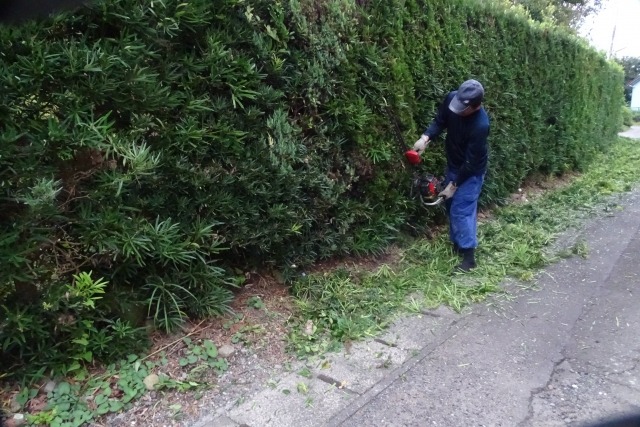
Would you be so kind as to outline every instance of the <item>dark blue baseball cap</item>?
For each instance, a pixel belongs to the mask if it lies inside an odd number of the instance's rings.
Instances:
[[[477,106],[482,102],[484,95],[484,89],[481,83],[476,80],[471,79],[462,83],[453,99],[451,101],[449,105],[449,109],[456,114],[462,114],[467,108]]]

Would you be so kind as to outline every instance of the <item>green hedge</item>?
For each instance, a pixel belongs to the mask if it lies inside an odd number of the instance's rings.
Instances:
[[[611,139],[620,123],[623,73],[577,39],[551,27],[535,25],[516,12],[474,1],[353,0],[203,0],[183,1],[102,0],[89,9],[18,27],[0,27],[0,270],[0,371],[24,364],[70,372],[93,360],[116,357],[118,344],[131,346],[146,315],[168,331],[184,318],[213,315],[227,309],[241,272],[258,265],[280,269],[290,276],[299,266],[338,254],[375,254],[398,237],[405,223],[428,225],[433,213],[423,213],[407,195],[410,171],[401,154],[426,127],[441,98],[467,78],[477,78],[486,85],[486,107],[492,119],[490,170],[483,202],[499,202],[533,172],[555,173],[580,168]],[[423,168],[439,171],[443,166],[442,150],[430,150]]]

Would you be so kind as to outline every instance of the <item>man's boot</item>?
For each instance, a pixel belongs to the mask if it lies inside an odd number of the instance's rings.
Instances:
[[[468,249],[460,249],[460,253],[462,254],[463,259],[461,263],[457,266],[457,270],[464,272],[467,272],[476,267],[475,256],[474,252],[475,252],[474,248],[470,248]]]

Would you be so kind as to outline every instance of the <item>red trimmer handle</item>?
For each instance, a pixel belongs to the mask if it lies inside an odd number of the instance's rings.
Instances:
[[[405,156],[407,160],[410,164],[415,165],[419,164],[421,160],[420,154],[417,151],[413,150],[409,150],[405,152]]]

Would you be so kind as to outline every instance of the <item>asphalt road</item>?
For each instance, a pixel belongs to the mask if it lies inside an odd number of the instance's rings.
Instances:
[[[640,139],[640,126],[633,126],[628,130],[624,132],[618,134],[621,136],[636,139]]]

